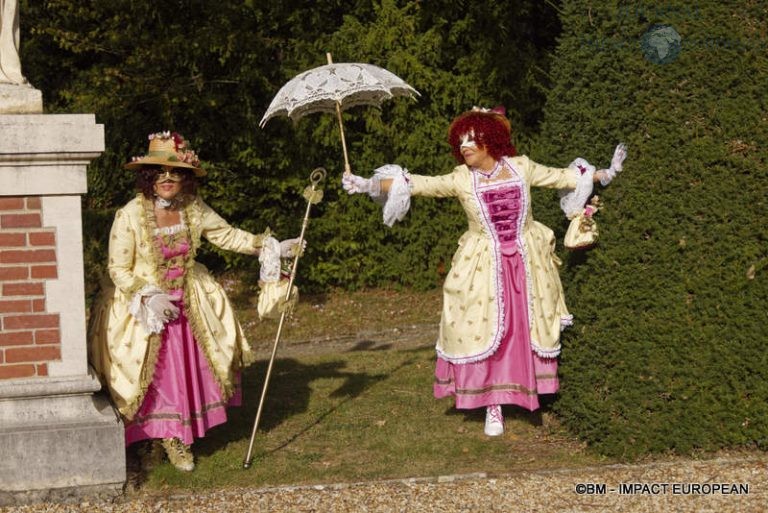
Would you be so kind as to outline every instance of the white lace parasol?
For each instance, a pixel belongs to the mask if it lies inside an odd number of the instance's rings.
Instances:
[[[286,115],[295,121],[307,114],[318,112],[337,113],[345,161],[345,170],[349,172],[349,167],[341,115],[341,111],[360,105],[380,105],[384,100],[397,96],[410,96],[419,95],[418,91],[394,74],[382,68],[370,64],[356,63],[332,63],[329,53],[328,64],[303,72],[292,79],[279,90],[260,122],[260,127],[264,127],[268,120],[279,115]]]
[[[382,68],[370,64],[354,63],[336,63],[321,66],[304,72],[293,78],[280,89],[261,120],[260,124],[262,128],[272,117],[283,114],[296,121],[307,114],[318,112],[332,113],[336,111],[336,104],[339,103],[342,110],[361,105],[378,105],[386,99],[396,96],[411,96],[419,94],[416,90],[394,74]]]

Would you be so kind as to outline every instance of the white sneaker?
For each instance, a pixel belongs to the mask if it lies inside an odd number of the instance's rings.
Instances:
[[[499,436],[503,434],[504,430],[504,421],[501,406],[499,405],[491,405],[486,408],[486,416],[484,429],[484,433],[488,436]]]

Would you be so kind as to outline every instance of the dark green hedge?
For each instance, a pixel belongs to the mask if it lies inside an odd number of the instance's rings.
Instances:
[[[768,128],[768,66],[765,5],[744,2],[706,3],[665,2],[662,9],[650,2],[596,4],[586,1],[567,1],[562,8],[563,29],[552,70],[554,84],[547,101],[544,120],[533,157],[546,162],[566,161],[579,154],[598,164],[606,165],[617,141],[626,141],[630,149],[624,172],[602,195],[606,208],[598,215],[602,244],[587,255],[572,255],[563,275],[569,305],[576,318],[576,327],[566,334],[562,359],[562,391],[555,407],[571,429],[605,454],[631,456],[671,450],[684,453],[730,446],[768,446],[768,360],[765,349],[768,296],[768,234],[766,196]],[[671,25],[682,38],[681,50],[676,59],[661,65],[647,59],[638,41],[655,24]]]

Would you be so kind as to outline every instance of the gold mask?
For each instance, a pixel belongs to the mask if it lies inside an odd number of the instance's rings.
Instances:
[[[169,169],[165,169],[163,173],[159,174],[156,178],[155,183],[158,184],[166,182],[181,182],[183,179],[183,174],[173,171]]]

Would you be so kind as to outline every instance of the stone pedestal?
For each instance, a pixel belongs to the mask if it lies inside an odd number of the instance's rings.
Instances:
[[[104,150],[104,131],[92,115],[0,114],[0,456],[0,505],[66,496],[118,493],[125,480],[124,436],[120,418],[100,392],[100,385],[90,371],[87,362],[81,199],[87,188],[86,166]]]
[[[21,85],[0,83],[0,114],[18,114],[39,113],[43,112],[42,92],[28,85]]]

